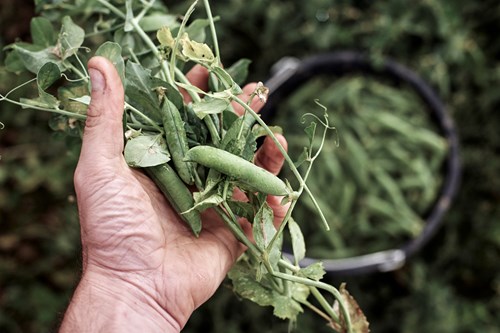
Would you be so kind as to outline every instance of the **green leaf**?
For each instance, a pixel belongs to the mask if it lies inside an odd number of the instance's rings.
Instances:
[[[167,149],[166,143],[162,136],[163,135],[143,135],[131,139],[127,141],[124,151],[124,157],[129,166],[134,167],[150,167],[166,163],[170,160],[170,155]]]
[[[201,119],[210,114],[219,114],[226,110],[230,103],[229,100],[221,99],[207,99],[205,98],[199,102],[192,105],[194,111],[197,116]]]
[[[283,238],[281,233],[272,245],[271,242],[277,231],[274,225],[274,214],[272,209],[267,202],[264,202],[256,214],[253,221],[253,234],[256,245],[266,253],[267,253],[267,258],[272,267],[277,269],[278,262],[281,257],[281,251]]]
[[[305,147],[304,147],[301,153],[297,159],[294,163],[295,167],[299,167],[301,165],[310,158],[310,152],[309,148]]]
[[[89,95],[88,84],[81,82],[63,86],[58,89],[58,97],[62,106],[63,106],[64,110],[72,112],[79,114],[86,114],[87,110],[87,105],[80,102],[76,101],[76,99]]]
[[[324,269],[323,264],[322,262],[316,262],[304,268],[300,269],[300,274],[305,277],[313,280],[317,281],[321,280],[326,273]]]
[[[132,105],[143,112],[146,115],[158,123],[162,123],[162,117],[160,109],[160,102],[157,94],[150,73],[140,65],[129,60],[126,65],[126,75],[125,86],[127,101]]]
[[[274,309],[273,314],[277,317],[282,319],[286,319],[295,320],[298,314],[303,312],[301,305],[296,301],[292,299],[288,296],[280,295],[274,292],[273,303]]]
[[[153,13],[149,15],[142,18],[139,22],[140,27],[146,32],[151,32],[159,30],[163,27],[167,27],[173,29],[180,26],[176,15],[167,14],[159,13]]]
[[[26,69],[35,74],[37,74],[41,67],[48,62],[52,62],[57,64],[61,68],[61,60],[56,54],[53,48],[41,49],[24,44],[19,44],[14,45],[13,47]]]
[[[30,24],[30,28],[33,44],[35,44],[46,48],[50,46],[54,46],[56,42],[56,34],[53,27],[51,23],[47,18],[43,17],[36,17],[31,20]]]
[[[273,305],[273,299],[274,297],[272,289],[268,288],[255,280],[254,272],[246,261],[240,259],[228,273],[228,277],[232,280],[234,291],[241,296],[254,302],[261,306],[269,306]]]
[[[304,130],[309,140],[309,144],[311,148],[312,147],[315,135],[315,133],[317,125],[315,122],[311,122],[309,126],[307,126]]]
[[[304,238],[300,227],[296,221],[291,217],[288,221],[288,227],[290,234],[293,252],[294,257],[296,264],[300,261],[305,257],[306,250]]]
[[[15,50],[11,50],[11,51],[7,53],[6,57],[4,62],[6,70],[10,72],[17,73],[19,73],[25,70],[26,68],[17,51]]]
[[[224,88],[225,89],[231,89],[235,86],[237,86],[234,81],[230,74],[222,68],[218,66],[211,68],[212,72],[216,75],[219,80]]]
[[[49,94],[42,91],[42,93],[39,97],[31,99],[25,98],[20,98],[20,102],[27,105],[27,106],[22,105],[22,108],[29,108],[29,106],[42,107],[42,108],[53,109],[58,109],[59,107],[59,101],[53,96]]]
[[[256,214],[253,223],[253,234],[256,244],[259,248],[263,250],[267,248],[277,231],[274,225],[274,216],[272,208],[265,202],[260,208]]]
[[[299,283],[290,283],[290,289],[292,297],[299,302],[306,302],[308,297],[310,293],[310,291],[309,287],[303,284]]]
[[[194,209],[199,210],[197,211],[201,212],[209,208],[215,207],[221,204],[224,200],[224,198],[220,195],[216,193],[214,193],[208,197],[204,197],[200,192],[196,192],[192,194],[195,201],[194,207],[187,211],[188,212]]]
[[[125,66],[124,61],[122,55],[122,50],[120,45],[114,42],[110,42],[108,41],[101,45],[97,50],[95,54],[97,56],[101,56],[107,58],[115,67],[121,79],[122,83],[126,82],[125,81]]]
[[[236,120],[240,118],[236,113],[228,108],[228,109],[225,110],[222,115],[222,119],[223,125],[225,130],[228,130]]]
[[[62,20],[62,26],[59,34],[57,46],[56,48],[59,50],[59,55],[63,60],[77,53],[79,48],[83,43],[85,37],[85,33],[83,29],[74,23],[69,16],[65,16]]]
[[[259,125],[255,125],[253,129],[252,128],[253,135],[257,138],[264,137],[268,135],[268,133],[265,128]],[[275,134],[283,134],[283,129],[279,126],[268,126],[271,131]]]
[[[37,74],[37,80],[38,88],[44,91],[52,85],[56,81],[61,77],[61,73],[58,66],[52,62],[46,62],[40,69]]]
[[[282,319],[286,319],[295,320],[298,314],[303,311],[301,305],[291,297],[295,294],[298,300],[304,298],[304,292],[303,288],[294,288],[292,285],[292,291],[291,295],[283,295],[270,287],[266,278],[263,278],[260,283],[255,280],[255,270],[244,260],[239,260],[229,272],[228,276],[231,280],[233,285],[234,291],[242,297],[250,300],[261,306],[273,306],[273,311],[274,315]]]
[[[189,36],[191,39],[201,43],[206,41],[206,35],[205,30],[210,24],[210,20],[208,19],[196,19],[187,27],[186,27],[185,31]]]
[[[243,85],[247,79],[249,71],[249,65],[251,64],[251,60],[247,59],[240,59],[231,66],[232,67],[227,68],[227,72],[232,78],[235,83],[239,85]]]
[[[246,218],[248,221],[252,221],[254,218],[255,214],[252,204],[251,204],[247,202],[229,200],[228,202],[227,202],[229,206],[234,214],[240,217]]]
[[[255,151],[257,147],[256,139],[249,127],[244,121],[243,117],[238,117],[231,125],[227,131],[221,143],[221,149],[223,149],[241,157],[247,160],[251,160],[254,156]]]

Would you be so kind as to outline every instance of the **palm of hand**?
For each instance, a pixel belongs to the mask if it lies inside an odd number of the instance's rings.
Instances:
[[[116,277],[127,283],[134,285],[153,298],[171,313],[181,313],[197,307],[207,300],[215,291],[232,263],[244,249],[212,211],[204,214],[203,232],[196,238],[167,202],[154,183],[140,171],[129,169],[123,159],[121,168],[107,171],[101,170],[99,179],[93,183],[84,182],[84,186],[77,187],[81,217],[85,222],[82,226],[85,269],[96,271],[106,275]],[[221,261],[221,257],[232,259]]]

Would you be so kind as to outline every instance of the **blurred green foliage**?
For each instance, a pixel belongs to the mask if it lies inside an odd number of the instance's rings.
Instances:
[[[369,318],[373,332],[497,332],[500,325],[500,223],[500,160],[497,156],[500,152],[500,93],[500,41],[495,35],[500,29],[500,2],[493,0],[474,2],[463,0],[448,1],[432,0],[407,1],[391,0],[376,1],[350,0],[271,1],[213,0],[212,12],[221,17],[217,24],[223,59],[229,64],[242,57],[252,58],[251,80],[264,80],[268,77],[271,65],[284,56],[302,57],[324,51],[356,49],[369,53],[374,59],[389,56],[415,70],[434,86],[449,107],[457,123],[462,144],[463,178],[460,191],[438,234],[424,250],[397,272],[366,276],[329,276],[335,286],[344,280]],[[79,152],[72,143],[61,140],[47,127],[50,116],[0,103],[0,120],[5,126],[0,135],[0,332],[44,332],[52,330],[60,319],[80,273],[79,228],[72,184],[72,174]],[[200,308],[188,323],[184,332],[286,332],[288,324],[272,317],[270,310],[239,299],[224,285],[211,300]],[[18,1],[6,0],[0,4],[0,45],[5,45],[19,35],[26,40],[32,8],[30,0]],[[328,332],[327,328],[306,314],[300,317],[296,332]],[[4,92],[27,79],[13,77],[0,69],[0,91]],[[191,2],[167,1],[166,5],[174,12],[183,12]]]

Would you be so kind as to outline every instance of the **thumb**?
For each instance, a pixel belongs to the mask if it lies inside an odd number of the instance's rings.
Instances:
[[[87,117],[83,136],[82,149],[80,157],[80,163],[105,166],[101,163],[107,164],[112,160],[116,160],[122,156],[123,146],[123,127],[122,120],[124,109],[124,90],[120,77],[113,64],[104,57],[92,57],[88,63],[88,69],[91,81],[91,101],[87,113]]]

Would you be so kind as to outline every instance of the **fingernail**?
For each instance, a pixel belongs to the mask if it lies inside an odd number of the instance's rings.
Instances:
[[[89,68],[89,73],[91,81],[91,86],[92,92],[101,92],[105,89],[106,83],[104,77],[100,71],[92,68]]]

